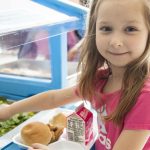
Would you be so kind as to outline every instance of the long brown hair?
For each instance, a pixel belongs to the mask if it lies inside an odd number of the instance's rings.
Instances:
[[[111,121],[110,120],[119,125],[120,125],[123,120],[125,116],[132,108],[136,102],[138,96],[144,84],[144,83],[148,76],[150,71],[149,63],[150,59],[149,57],[150,53],[150,1],[148,0],[143,0],[143,4],[144,10],[145,20],[148,28],[149,34],[148,36],[146,48],[141,57],[127,65],[127,68],[125,72],[123,80],[122,89],[121,88],[122,94],[120,100],[120,102],[115,110],[108,116],[107,116],[103,118],[107,121]],[[95,87],[94,82],[96,77],[96,73],[98,69],[104,66],[107,62],[97,50],[95,37],[96,39],[96,21],[98,9],[103,0],[93,0],[93,2],[90,9],[89,20],[88,28],[82,45],[81,48],[82,50],[79,62],[79,69],[81,70],[81,74],[79,80],[79,89],[80,93],[84,99],[92,100],[92,99],[95,94]],[[110,71],[111,69],[108,64],[107,67],[108,67]]]

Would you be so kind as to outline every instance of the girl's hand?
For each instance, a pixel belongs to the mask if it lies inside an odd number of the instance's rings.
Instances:
[[[48,146],[42,145],[44,144],[35,143],[33,145],[32,143],[32,148],[27,149],[29,150],[49,150]]]
[[[1,104],[0,107],[0,121],[4,121],[8,119],[12,116],[9,105],[7,104]]]

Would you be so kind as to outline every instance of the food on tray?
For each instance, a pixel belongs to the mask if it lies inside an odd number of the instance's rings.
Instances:
[[[2,136],[19,125],[20,124],[22,123],[34,115],[34,113],[32,112],[28,112],[30,113],[21,113],[17,114],[11,118],[5,121],[0,122],[0,136]]]
[[[52,138],[52,134],[48,126],[45,124],[41,122],[32,122],[28,124],[23,127],[21,131],[21,136],[25,144],[29,145],[29,146],[33,144],[34,143],[40,143],[46,145],[48,145],[50,142]]]
[[[61,135],[62,135],[64,128],[66,128],[67,120],[66,116],[62,113],[60,113],[53,117],[49,124],[45,124],[41,122],[32,122],[24,126],[21,131],[21,136],[25,144],[30,146],[31,144],[36,143],[40,143],[45,145],[49,145],[47,144],[52,143],[58,140]]]
[[[7,98],[2,96],[0,96],[0,104],[8,104],[10,102],[6,100],[8,99]]]
[[[51,143],[52,143],[58,140],[61,135],[62,135],[64,128],[62,127],[53,126],[49,124],[48,125],[48,126],[52,134],[52,138],[50,142]]]
[[[50,77],[50,73],[44,72],[42,71],[44,70],[38,70],[40,69],[36,70],[25,68],[0,68],[0,71],[1,73],[12,74],[25,76],[29,76],[40,77],[44,77],[49,78]]]
[[[29,113],[20,113],[15,115],[11,118],[5,121],[1,121],[0,124],[0,136],[2,136],[8,132],[13,129],[20,124],[26,120],[32,117],[35,113],[31,112],[27,112]],[[0,106],[4,105],[5,104],[11,104],[12,102],[13,101],[8,101],[7,98],[0,96]]]
[[[59,127],[58,127],[56,131],[54,132],[55,136],[55,141],[59,139],[59,138],[63,132],[63,128]]]
[[[58,113],[57,115],[52,118],[52,121],[51,119],[49,123],[54,126],[66,128],[67,124],[67,117],[62,113]]]

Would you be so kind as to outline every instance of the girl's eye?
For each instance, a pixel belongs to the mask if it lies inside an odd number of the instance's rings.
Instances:
[[[111,27],[103,26],[105,27],[100,27],[100,31],[105,32],[111,32],[112,30],[112,28]]]
[[[134,32],[138,30],[134,27],[128,27],[124,30],[128,32]]]

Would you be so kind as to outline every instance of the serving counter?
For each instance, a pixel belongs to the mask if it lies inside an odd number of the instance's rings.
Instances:
[[[1,96],[5,96],[9,99],[17,100],[51,89],[58,89],[67,86],[69,80],[72,76],[76,74],[76,69],[77,63],[67,62],[67,32],[77,29],[84,29],[85,21],[83,24],[83,20],[85,20],[88,10],[82,6],[72,3],[67,0],[35,0],[31,1],[25,0],[13,0],[8,2],[12,4],[8,7],[0,5],[1,10],[0,15],[0,56],[1,60],[0,65],[0,85],[1,83],[0,94]],[[14,3],[12,2],[17,1]]]

